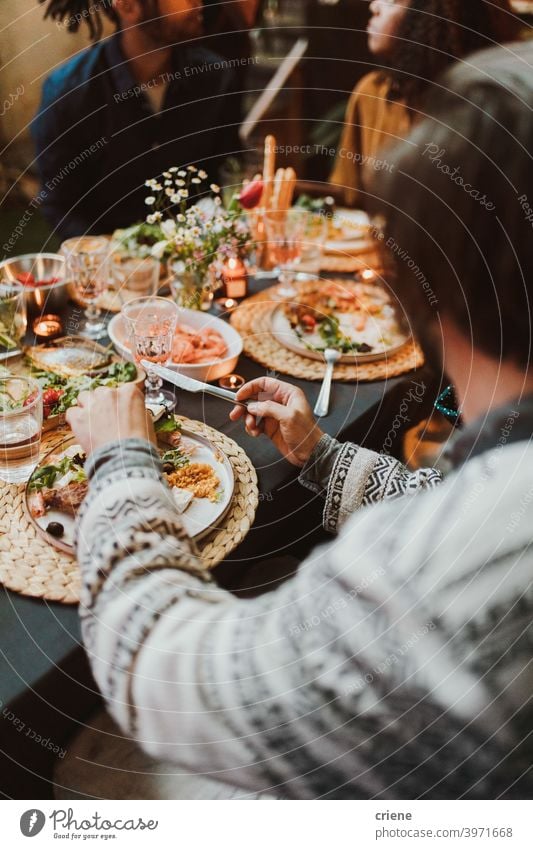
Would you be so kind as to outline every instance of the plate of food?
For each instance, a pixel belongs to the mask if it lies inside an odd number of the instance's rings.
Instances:
[[[183,427],[179,419],[166,413],[155,425],[163,468],[163,477],[171,492],[173,502],[186,530],[190,537],[198,541],[218,526],[230,507],[235,485],[233,469],[229,459],[212,441]],[[25,507],[28,515],[38,530],[50,544],[63,551],[73,554],[73,542],[76,515],[89,487],[84,468],[86,457],[74,436],[67,437],[42,458],[26,485]]]
[[[75,405],[80,392],[93,390],[100,386],[115,387],[123,383],[131,382],[142,383],[146,377],[144,371],[129,361],[120,360],[110,349],[82,337],[65,337],[43,345],[26,348],[24,368],[25,372],[37,380],[43,392],[43,430],[48,431],[64,423],[66,410]]]
[[[212,315],[194,310],[180,309],[170,362],[165,365],[184,375],[203,382],[213,381],[234,371],[243,346],[239,333],[228,323]],[[126,359],[132,360],[131,348],[124,317],[120,314],[113,317],[108,326],[108,333],[117,352]]]
[[[370,219],[364,211],[340,208],[328,219],[328,232],[325,247],[326,253],[348,252],[367,247],[371,239]]]
[[[394,354],[410,340],[410,333],[403,321],[397,306],[383,286],[375,283],[338,280],[320,280],[298,285],[298,296],[283,302],[273,311],[271,325],[272,333],[279,343],[301,355],[321,361],[326,348],[334,348],[341,353],[340,363],[352,364],[375,361]]]

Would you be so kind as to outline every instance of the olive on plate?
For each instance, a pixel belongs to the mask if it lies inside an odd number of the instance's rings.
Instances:
[[[63,536],[64,532],[64,527],[61,523],[53,521],[48,524],[46,528],[46,532],[52,536],[59,538]]]

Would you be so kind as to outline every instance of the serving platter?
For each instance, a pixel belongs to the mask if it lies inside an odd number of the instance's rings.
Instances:
[[[28,376],[38,376],[45,372],[74,382],[83,377],[105,381],[110,369],[116,371],[124,360],[112,350],[84,337],[68,336],[40,345],[28,347],[24,350],[25,357],[19,359],[10,369],[18,374]],[[45,416],[43,423],[43,431],[47,432],[65,424],[65,411]],[[131,382],[142,385],[146,376],[144,370],[137,365],[134,370],[129,367],[133,374],[126,379],[126,375],[116,383]]]
[[[243,348],[242,337],[231,325],[219,318],[208,313],[183,308],[179,310],[178,326],[185,325],[199,332],[206,329],[216,331],[222,338],[226,347],[226,352],[223,356],[197,363],[172,362],[166,363],[167,367],[188,377],[205,382],[211,382],[235,371],[236,364]],[[120,356],[129,361],[133,359],[125,321],[122,315],[118,314],[111,319],[108,326],[108,335]]]
[[[235,479],[232,465],[225,453],[206,437],[183,428],[180,443],[186,450],[193,450],[189,464],[206,464],[212,468],[219,481],[216,501],[194,496],[185,510],[180,515],[183,525],[189,536],[197,541],[201,540],[219,526],[231,506],[235,485]],[[34,516],[35,491],[32,490],[32,481],[45,466],[55,465],[69,454],[76,453],[79,447],[74,436],[67,436],[41,459],[26,486],[24,501],[25,510],[30,521],[49,545],[74,556],[73,543],[76,517],[63,510],[52,507],[42,516]],[[169,450],[170,445],[166,434],[159,434],[158,444],[161,455]],[[63,528],[63,534],[59,537],[47,531],[51,523],[59,523]]]
[[[336,343],[322,337],[320,329],[325,321],[330,318],[337,322],[340,333],[356,347],[362,347],[362,350],[343,351],[338,362],[342,364],[357,364],[370,363],[385,359],[400,351],[411,339],[411,334],[400,313],[398,306],[381,285],[374,283],[351,282],[343,279],[336,281],[316,281],[297,285],[297,295],[280,303],[271,313],[271,332],[278,343],[289,350],[309,359],[324,361],[324,348],[329,347],[341,350]],[[356,301],[350,312],[326,305],[326,299],[323,293],[328,284],[339,288],[341,295],[353,295]],[[315,323],[313,328],[307,327],[303,322],[295,325],[296,317],[301,317],[304,322],[308,303],[314,305],[309,307],[309,312]]]

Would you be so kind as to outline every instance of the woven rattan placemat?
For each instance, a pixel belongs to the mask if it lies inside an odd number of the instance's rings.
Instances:
[[[279,304],[276,293],[278,287],[274,286],[245,300],[231,316],[231,323],[242,337],[244,353],[267,369],[297,378],[312,380],[323,380],[326,364],[298,354],[284,347],[276,340],[271,331],[271,316],[273,311]],[[341,364],[336,366],[334,372],[334,380],[346,382],[371,381],[386,379],[401,375],[421,367],[424,363],[423,354],[417,342],[409,341],[396,353],[377,361],[355,365],[351,364]]]
[[[77,603],[79,597],[80,577],[75,558],[61,552],[49,545],[38,532],[27,514],[25,507],[25,485],[13,485],[0,481],[0,582],[9,589],[28,596],[66,603]],[[226,454],[234,469],[235,489],[229,510],[215,531],[197,543],[206,566],[211,569],[224,559],[244,538],[254,520],[258,501],[257,477],[253,465],[243,450],[230,438],[203,423],[180,417],[186,429],[204,436]],[[42,449],[43,454],[58,446],[71,431],[63,429],[43,434]]]

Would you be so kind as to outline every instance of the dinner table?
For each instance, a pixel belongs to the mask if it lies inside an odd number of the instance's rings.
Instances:
[[[0,592],[0,749],[1,755],[0,792],[4,798],[37,799],[53,798],[53,770],[55,759],[66,755],[69,739],[102,703],[83,648],[77,606],[40,600],[18,594],[1,587]],[[298,483],[298,469],[282,458],[267,437],[254,438],[246,434],[242,422],[229,421],[230,403],[206,394],[193,395],[177,389],[177,413],[204,422],[236,441],[251,459],[258,476],[259,500],[255,520],[246,537],[230,555],[212,571],[217,584],[241,597],[270,591],[282,581],[288,579],[312,548],[327,539],[320,523],[324,500]],[[334,382],[329,414],[319,422],[322,429],[342,441],[351,440],[375,450],[382,449],[399,409],[408,394],[411,380],[426,387],[421,400],[409,406],[409,416],[403,416],[402,427],[415,425],[430,412],[440,389],[439,377],[427,366],[402,376],[374,382]],[[266,375],[268,370],[242,354],[236,371],[247,380]],[[320,389],[320,381],[309,381],[278,375],[301,388],[313,407]],[[250,278],[249,293],[254,294],[273,284],[271,279]],[[400,432],[396,433],[390,452],[401,455]],[[79,309],[71,305],[66,310]]]

